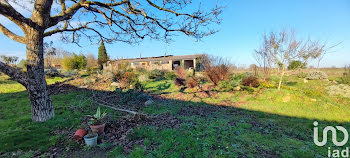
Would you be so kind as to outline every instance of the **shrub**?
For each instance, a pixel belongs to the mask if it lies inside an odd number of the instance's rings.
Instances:
[[[117,70],[114,74],[116,80],[119,81],[123,78],[125,73],[123,71]]]
[[[180,67],[176,67],[175,70],[175,74],[176,78],[179,78],[185,80],[185,79],[187,75],[184,69]]]
[[[175,73],[171,71],[169,72],[165,72],[164,77],[166,78],[164,79],[170,80],[174,80],[176,77]]]
[[[49,77],[57,77],[61,76],[58,70],[54,68],[49,68],[51,69],[45,69],[45,75]]]
[[[229,80],[221,80],[223,81],[219,81],[218,86],[221,90],[226,91],[233,91],[234,89],[237,85],[233,82]]]
[[[189,77],[186,82],[187,83],[187,87],[189,88],[193,88],[198,86],[199,82],[198,79],[197,79],[193,77]]]
[[[174,82],[175,85],[178,86],[185,86],[185,79],[180,78],[176,78]]]
[[[251,76],[249,76],[242,79],[242,85],[252,87],[257,87],[259,86],[259,82],[257,77]]]
[[[164,71],[163,71],[156,69],[149,72],[149,79],[159,79],[163,77],[164,77]]]
[[[328,93],[331,95],[340,95],[344,97],[350,98],[350,86],[345,84],[338,84],[340,85],[335,85],[327,87]]]
[[[228,77],[229,69],[230,65],[228,60],[224,58],[220,57],[205,55],[201,58],[201,60],[200,62],[208,79],[212,82],[215,86],[218,85],[219,81],[226,79],[227,75]]]
[[[227,80],[223,80],[219,81],[218,86],[221,90],[226,91],[232,91],[240,84],[242,80],[246,75],[244,74],[234,74]]]
[[[304,63],[300,61],[292,61],[288,66],[288,70],[293,70],[301,68],[301,69],[305,69],[306,67],[306,63]]]
[[[344,72],[342,77],[340,79],[340,83],[350,85],[350,65],[347,67],[345,67],[345,72]]]
[[[146,74],[142,74],[138,76],[138,80],[141,82],[144,82],[148,80],[149,78]]]
[[[117,80],[116,79],[115,75],[111,72],[107,71],[103,71],[101,76],[99,77],[102,78],[104,80],[113,81]]]
[[[315,80],[328,79],[327,73],[326,75],[324,72],[320,71],[312,71],[314,72],[309,72],[306,77],[306,79],[311,80]]]
[[[216,66],[208,67],[205,69],[205,73],[208,78],[214,85],[218,85],[219,81],[223,80],[227,77],[229,68],[225,65],[219,65],[221,66]]]
[[[64,69],[67,70],[72,70],[76,69],[80,70],[81,69],[85,69],[87,64],[87,60],[85,56],[82,54],[78,55],[74,54],[71,56],[67,56],[63,58],[63,62],[62,64]]]
[[[306,78],[307,77],[307,73],[303,72],[301,72],[297,74],[297,77],[300,78]]]

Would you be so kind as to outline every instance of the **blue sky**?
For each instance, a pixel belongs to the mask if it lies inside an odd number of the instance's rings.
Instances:
[[[298,37],[305,37],[309,36],[314,39],[319,39],[328,42],[329,46],[342,42],[341,44],[334,48],[332,53],[328,54],[321,63],[321,66],[335,66],[340,67],[350,63],[350,0],[226,0],[221,3],[228,4],[222,15],[223,23],[217,28],[221,31],[214,35],[203,38],[200,42],[196,42],[192,39],[184,35],[180,35],[173,39],[176,40],[169,44],[163,42],[151,40],[145,40],[141,43],[137,45],[130,45],[123,43],[106,44],[108,54],[113,58],[128,58],[139,57],[140,53],[143,57],[164,55],[164,53],[175,55],[195,54],[204,53],[226,57],[232,60],[233,63],[242,66],[248,66],[255,62],[252,54],[259,46],[261,42],[261,36],[264,32],[277,31],[283,28],[294,28]],[[12,41],[1,34],[0,37],[0,55],[15,55],[21,57],[25,57],[25,45]],[[64,44],[58,41],[54,45],[73,52],[92,53],[97,55],[98,45],[82,44],[83,48],[73,44]],[[0,21],[5,21],[1,17]]]

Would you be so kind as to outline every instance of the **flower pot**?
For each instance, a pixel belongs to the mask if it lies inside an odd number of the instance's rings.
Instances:
[[[96,146],[97,144],[97,142],[98,134],[96,134],[92,137],[89,135],[85,135],[84,138],[85,142],[87,146]]]
[[[78,129],[75,133],[73,137],[74,140],[80,140],[88,133],[83,129]]]
[[[104,133],[105,123],[104,124],[98,125],[90,125],[90,127],[92,131],[92,132],[100,134],[100,135]]]

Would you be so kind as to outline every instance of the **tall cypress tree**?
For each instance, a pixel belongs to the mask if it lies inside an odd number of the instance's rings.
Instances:
[[[103,68],[103,64],[107,62],[109,59],[107,54],[106,49],[104,45],[104,43],[105,42],[101,41],[101,44],[98,50],[98,64],[101,70]]]

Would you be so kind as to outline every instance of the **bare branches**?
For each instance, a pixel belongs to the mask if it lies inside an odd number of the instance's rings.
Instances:
[[[34,25],[33,24],[30,19],[29,19],[25,17],[14,9],[7,1],[8,0],[0,0],[0,14],[6,17],[17,25],[23,30],[24,30],[24,24],[26,24],[30,26]]]
[[[326,48],[325,44],[321,44],[318,40],[314,41],[310,40],[310,38],[306,40],[302,39],[297,39],[293,30],[289,32],[283,30],[277,33],[272,31],[270,34],[263,34],[263,43],[259,51],[255,51],[258,55],[262,56],[268,60],[271,60],[273,64],[275,64],[281,71],[280,80],[278,88],[279,89],[281,88],[282,80],[286,68],[292,61],[296,60],[300,60],[306,63],[310,59],[315,59],[325,53],[325,48]]]
[[[103,38],[106,42],[121,41],[129,43],[135,43],[147,37],[153,39],[166,39],[173,35],[172,32],[180,32],[197,39],[210,35],[218,31],[210,28],[210,24],[219,24],[221,20],[218,17],[222,11],[222,7],[217,7],[207,12],[201,11],[199,6],[198,10],[191,13],[182,13],[181,10],[192,3],[189,1],[179,1],[175,0],[171,1],[163,1],[163,3],[155,3],[150,0],[144,1],[117,0],[93,1],[87,1],[81,0],[79,1],[72,1],[75,3],[71,7],[67,7],[63,0],[60,3],[62,12],[50,18],[50,23],[48,27],[54,26],[63,21],[72,21],[76,22],[91,21],[97,21],[89,27],[75,27],[67,26],[60,29],[51,30],[44,36],[48,36],[57,33],[71,32],[70,37],[75,39],[83,35],[87,37],[91,42],[95,38]],[[68,39],[69,35],[64,38]],[[88,32],[92,32],[93,36]],[[78,40],[70,40],[74,42]]]
[[[0,32],[4,33],[3,34],[11,39],[20,43],[24,43],[23,44],[25,43],[25,38],[21,36],[15,34],[9,30],[4,26],[1,24],[0,25]]]
[[[14,80],[18,82],[24,86],[27,87],[28,83],[28,78],[26,74],[25,76],[25,73],[19,70],[4,63],[0,61],[0,71],[9,76]]]

